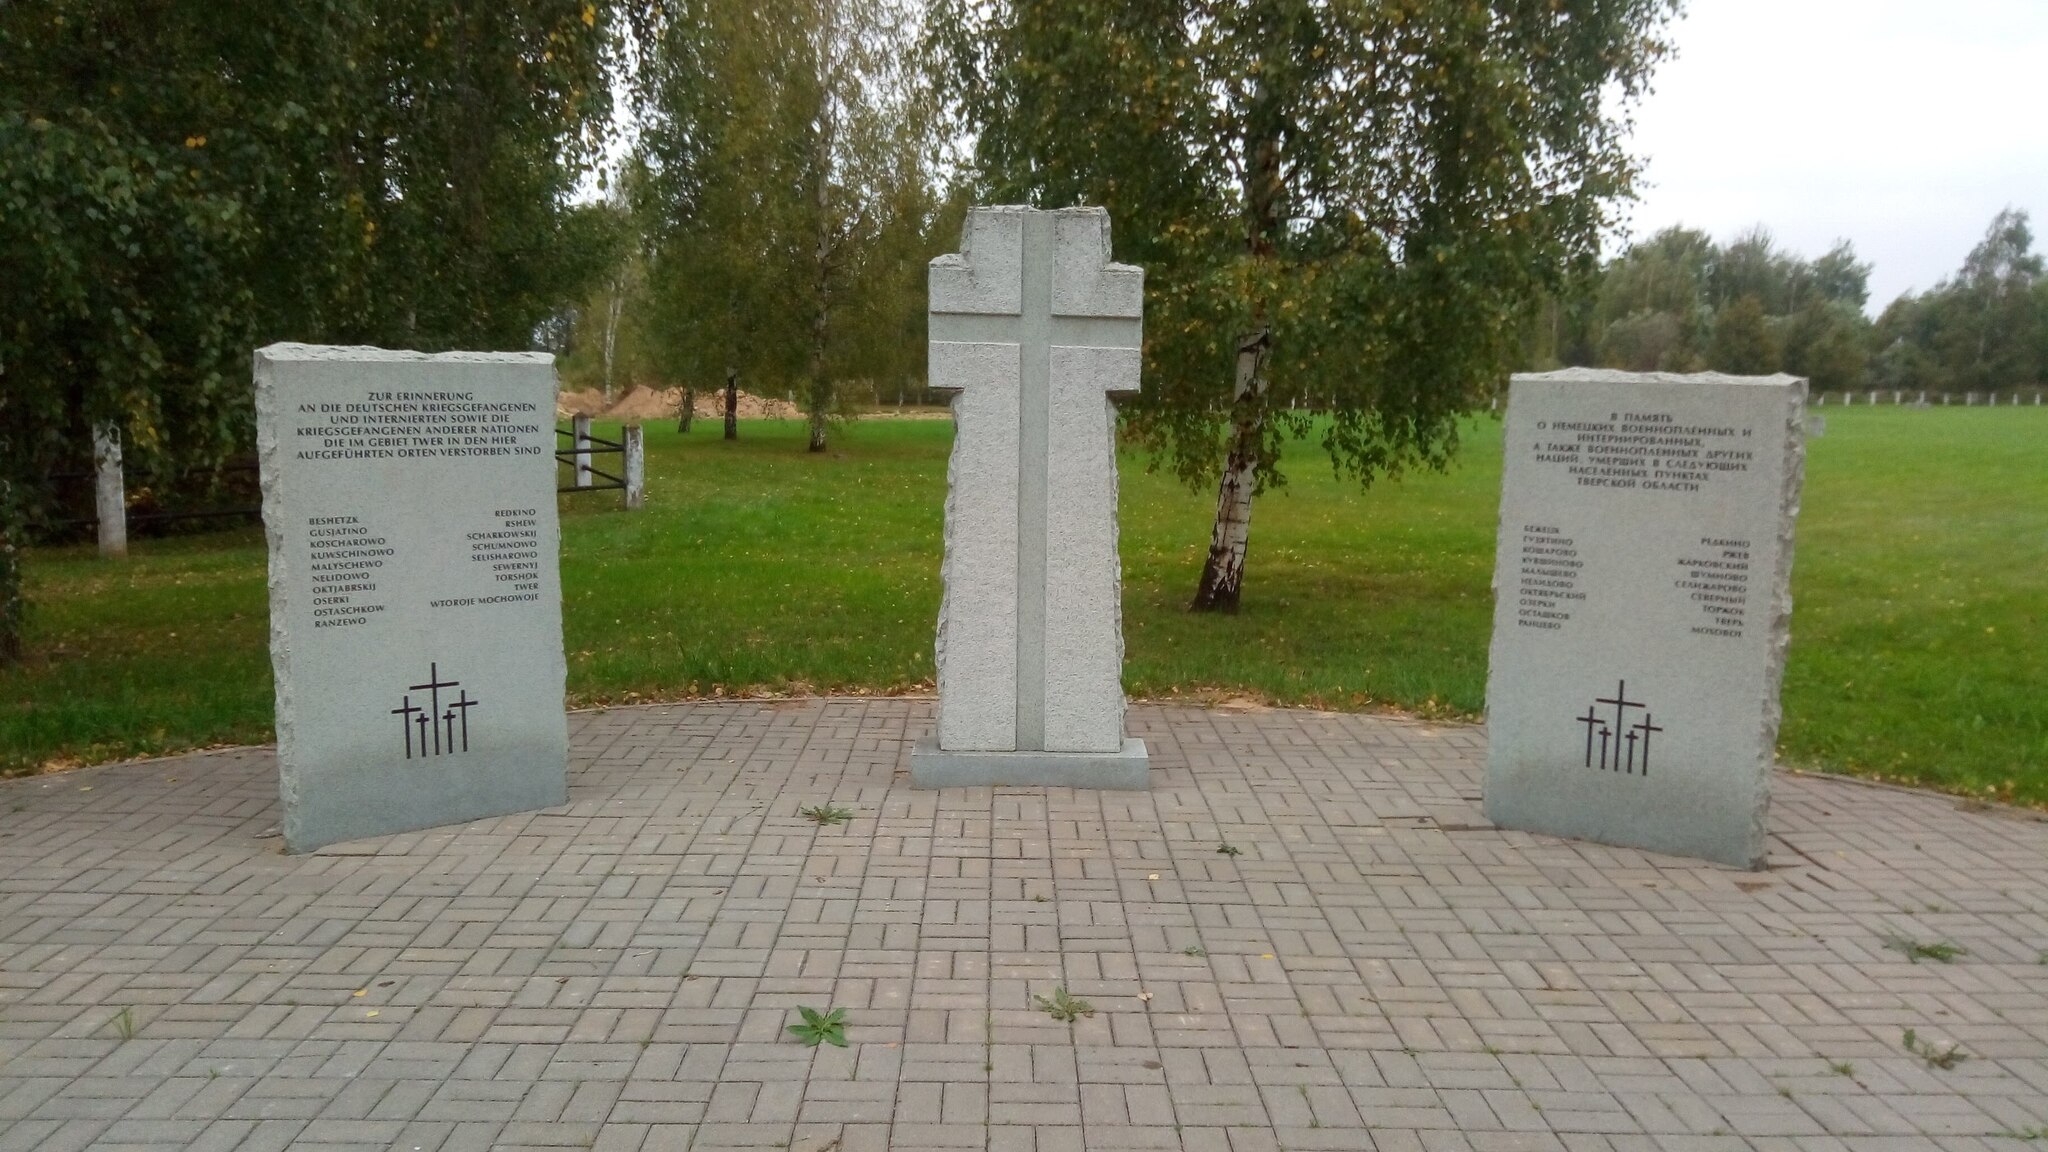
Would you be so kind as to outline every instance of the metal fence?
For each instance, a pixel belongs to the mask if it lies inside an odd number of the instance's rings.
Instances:
[[[645,505],[645,442],[643,428],[636,423],[623,426],[620,441],[607,440],[591,434],[589,416],[576,416],[570,429],[556,428],[557,437],[567,437],[569,446],[556,450],[558,464],[571,470],[571,483],[558,486],[558,492],[568,494],[590,491],[620,490],[626,510],[637,510]],[[622,476],[595,467],[593,456],[619,454]]]
[[[259,519],[262,511],[260,504],[240,504],[214,507],[194,508],[129,507],[124,510],[125,521],[129,524],[171,523],[194,520],[245,518]],[[93,509],[89,515],[52,515],[45,522],[54,527],[71,528],[88,528],[98,526],[100,516],[93,500],[70,499],[59,496],[60,506],[70,508],[84,507]],[[98,480],[95,470],[55,470],[47,474],[53,484],[62,487],[81,481],[90,486]],[[254,475],[260,470],[255,462],[224,465],[217,471],[224,475]]]
[[[569,429],[557,428],[558,448],[555,454],[558,464],[571,470],[571,483],[558,485],[558,492],[571,494],[582,492],[616,490],[624,492],[627,487],[626,476],[602,470],[594,465],[593,457],[604,455],[618,455],[621,474],[625,471],[626,446],[623,442],[604,439],[591,433],[589,418],[577,416]],[[569,447],[559,447],[565,438]]]
[[[2005,407],[2026,406],[2037,407],[2048,405],[2048,387],[2037,386],[1998,391],[1940,392],[1889,389],[1821,392],[1813,393],[1809,401],[1815,406],[1868,406],[1889,405],[1907,407]]]

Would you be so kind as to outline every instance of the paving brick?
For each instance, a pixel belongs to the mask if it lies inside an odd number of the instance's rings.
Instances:
[[[2048,825],[1923,794],[1803,774],[1775,780],[1770,870],[1757,873],[1492,829],[1479,810],[1483,731],[1388,717],[1137,706],[1129,720],[1154,753],[1154,788],[1142,794],[999,788],[913,793],[904,771],[909,741],[931,727],[929,700],[831,700],[656,705],[572,715],[572,795],[564,808],[280,856],[272,752],[246,748],[0,784],[0,1149],[520,1148],[886,1150],[1375,1149],[1379,1152],[1991,1152],[2048,1123],[2048,988],[2035,961],[2048,942]],[[803,1049],[784,1033],[798,1006],[848,1008],[848,1048]],[[1941,1070],[1901,1050],[1905,1028],[1972,1055]],[[1953,964],[1915,963],[1887,940],[1953,941],[1969,950]],[[1071,1023],[1051,1019],[1036,999],[1062,985],[1094,1009]],[[820,829],[796,809],[825,801],[854,809],[848,825]]]

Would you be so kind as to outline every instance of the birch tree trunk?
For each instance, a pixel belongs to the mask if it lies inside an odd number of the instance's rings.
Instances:
[[[738,440],[737,411],[737,385],[738,371],[736,367],[728,366],[724,400],[724,440]]]
[[[1221,480],[1211,545],[1190,611],[1235,612],[1239,607],[1255,485],[1264,441],[1267,385],[1266,368],[1273,337],[1263,297],[1255,302],[1252,312],[1253,330],[1239,340],[1237,347],[1231,433]],[[1280,228],[1281,111],[1273,93],[1260,83],[1251,102],[1245,152],[1249,160],[1243,176],[1247,219],[1246,249],[1256,269],[1271,258]]]
[[[826,370],[825,358],[829,313],[828,304],[830,240],[830,225],[826,213],[827,187],[821,174],[818,180],[818,221],[815,255],[815,309],[813,314],[806,403],[809,426],[808,452],[824,452],[827,447],[828,416],[832,405],[832,384]]]
[[[603,398],[607,410],[612,405],[614,392],[614,370],[617,333],[625,300],[624,285],[615,277],[610,287],[610,297],[607,303],[606,323],[603,341]]]
[[[828,429],[827,414],[829,402],[829,388],[814,378],[811,387],[809,421],[809,432],[808,451],[814,453],[826,451],[828,442],[827,437]]]
[[[828,417],[832,402],[832,384],[827,373],[825,360],[829,318],[831,235],[832,231],[829,213],[829,184],[830,114],[825,115],[826,127],[819,135],[814,209],[817,213],[814,255],[814,310],[812,320],[806,405],[809,425],[808,452],[824,452],[827,446]]]
[[[830,268],[833,229],[830,194],[836,127],[835,89],[839,79],[837,74],[838,4],[827,0],[814,43],[820,86],[820,102],[814,123],[811,169],[814,214],[813,287],[814,293],[807,398],[809,429],[808,452],[825,452],[832,390],[825,363],[829,316]]]
[[[1249,534],[1252,502],[1265,422],[1266,362],[1271,341],[1269,329],[1262,329],[1241,339],[1238,346],[1231,438],[1220,485],[1212,542],[1190,610],[1235,612],[1238,608]]]
[[[0,668],[17,663],[23,652],[23,626],[25,613],[21,585],[21,572],[23,525],[16,511],[9,482],[0,477]]]

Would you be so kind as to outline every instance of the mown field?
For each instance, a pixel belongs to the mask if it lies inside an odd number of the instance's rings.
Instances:
[[[1812,441],[1795,568],[1794,642],[1784,690],[1783,758],[1790,763],[2048,806],[2048,409],[1826,409],[1827,435]],[[747,423],[737,444],[722,442],[715,421],[682,438],[666,425],[648,429],[649,508],[627,515],[612,494],[564,500],[563,580],[572,703],[587,704],[754,692],[902,691],[929,687],[950,422],[868,421],[838,434],[828,455],[804,454],[799,424]],[[1456,468],[1358,489],[1335,479],[1312,445],[1296,446],[1292,484],[1257,504],[1244,611],[1232,618],[1187,615],[1213,502],[1126,458],[1122,489],[1128,688],[1136,697],[1249,697],[1274,703],[1339,708],[1393,707],[1442,717],[1475,717],[1482,708],[1501,444],[1495,422],[1475,420]],[[139,543],[130,562],[106,565],[84,548],[41,549],[30,554],[31,659],[0,677],[0,770],[18,772],[269,738],[271,706],[261,532],[251,529]]]

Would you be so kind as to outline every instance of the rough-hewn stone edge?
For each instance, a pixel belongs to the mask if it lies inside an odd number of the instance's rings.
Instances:
[[[280,825],[288,823],[284,815],[295,811],[297,778],[293,770],[296,739],[291,646],[287,643],[289,550],[284,547],[285,529],[280,424],[285,417],[279,412],[275,374],[277,364],[292,360],[338,359],[321,354],[340,350],[307,345],[276,344],[255,351],[253,358],[261,512],[266,538],[267,577],[268,645],[274,680],[274,725],[280,784]]]
[[[1123,670],[1126,666],[1126,642],[1123,629],[1124,578],[1121,559],[1120,488],[1120,470],[1118,466],[1118,414],[1114,394],[1106,394],[1104,399],[1108,440],[1108,483],[1109,535],[1112,581],[1111,593],[1112,617],[1111,637],[1118,671],[1115,707],[1117,730],[1127,731],[1129,699],[1123,684]],[[1126,747],[1133,741],[1127,736]]]
[[[954,532],[961,449],[959,433],[960,407],[967,399],[965,389],[952,390],[948,406],[955,430],[948,456],[946,491],[942,509],[942,546],[940,570],[941,597],[934,638],[934,665],[933,682],[935,700],[938,685],[943,684],[948,653],[948,630],[953,608],[952,593],[958,575],[953,570],[955,551]]]
[[[1694,385],[1702,384],[1764,386],[1780,387],[1796,383],[1803,398],[1805,382],[1802,378],[1781,374],[1766,376],[1746,376],[1712,372],[1684,373],[1658,372],[1639,372],[1616,369],[1582,368],[1568,368],[1540,373],[1514,373],[1510,381],[1574,383],[1671,384]]]
[[[1763,869],[1768,857],[1768,812],[1771,796],[1771,770],[1776,764],[1776,745],[1782,719],[1782,681],[1790,643],[1792,607],[1791,576],[1794,555],[1797,520],[1802,501],[1805,449],[1804,426],[1808,382],[1803,378],[1780,376],[1767,379],[1787,385],[1784,400],[1784,451],[1778,520],[1779,542],[1771,592],[1770,654],[1766,671],[1756,763],[1761,766],[1761,779],[1757,780],[1758,800],[1753,813],[1750,840],[1754,847],[1751,869]]]
[[[436,353],[387,349],[370,346],[340,346],[314,345],[284,342],[271,344],[256,351],[259,368],[265,361],[449,362],[484,363],[554,363],[554,354],[542,352],[482,352],[456,351]]]
[[[1149,755],[1143,740],[1127,737],[1118,753],[982,752],[951,752],[939,750],[935,735],[917,740],[910,754],[911,784],[918,789],[1007,786],[1033,786],[1132,791],[1150,789]]]

